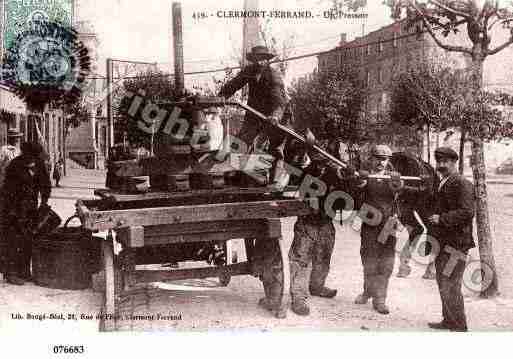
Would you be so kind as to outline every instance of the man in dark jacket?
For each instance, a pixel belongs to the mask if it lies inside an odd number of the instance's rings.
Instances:
[[[21,148],[22,154],[13,160],[7,167],[4,188],[6,204],[3,215],[6,219],[7,253],[7,282],[17,285],[23,285],[25,280],[29,280],[31,276],[30,272],[33,232],[37,219],[39,195],[41,199],[41,206],[47,206],[50,195],[51,187],[50,177],[41,156],[41,146],[30,143],[22,143]]]
[[[442,304],[442,312],[443,320],[438,323],[428,323],[429,327],[436,329],[447,329],[455,331],[467,331],[467,326],[464,308],[464,301],[461,289],[468,251],[475,246],[472,233],[473,218],[475,211],[475,197],[472,183],[460,175],[457,170],[458,154],[449,147],[440,147],[435,152],[435,157],[437,164],[437,170],[442,177],[436,197],[434,214],[429,217],[429,234],[437,240],[440,246],[440,251],[435,261],[436,277],[439,288]]]
[[[268,117],[268,122],[264,123],[251,113],[246,113],[243,125],[237,136],[238,140],[242,141],[248,148],[253,147],[257,135],[265,134],[269,141],[269,152],[275,159],[272,165],[270,176],[271,183],[277,182],[277,164],[284,159],[284,150],[286,138],[282,133],[274,128],[282,119],[286,105],[286,97],[284,84],[281,74],[270,66],[269,61],[276,56],[263,46],[256,46],[247,54],[247,58],[251,63],[220,89],[219,96],[228,98],[247,84],[249,86],[248,105]],[[283,307],[277,306],[281,301],[283,286],[282,264],[278,244],[272,241],[258,240],[255,243],[253,262],[253,274],[258,276],[262,279],[265,295],[259,302],[261,306],[272,311],[277,318],[286,318],[286,312]]]
[[[270,154],[274,156],[276,160],[282,160],[284,156],[285,136],[274,128],[272,124],[278,124],[282,120],[285,108],[287,103],[285,89],[282,77],[279,71],[271,67],[268,61],[275,57],[265,46],[256,46],[246,55],[251,64],[247,66],[238,74],[221,88],[219,95],[223,97],[228,98],[247,84],[249,87],[248,99],[247,104],[264,115],[268,117],[269,123],[264,123],[251,113],[246,113],[242,127],[236,137],[250,148],[258,134],[264,133],[268,137],[270,144]],[[274,173],[271,173],[271,181],[274,181]],[[282,123],[283,125],[288,126],[288,123]]]

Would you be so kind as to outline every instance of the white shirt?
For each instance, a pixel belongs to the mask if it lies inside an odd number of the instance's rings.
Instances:
[[[440,192],[442,188],[448,180],[448,179],[453,176],[451,175],[447,175],[449,176],[444,177],[441,181],[438,188],[438,192]]]
[[[3,186],[5,178],[5,172],[8,166],[13,159],[21,154],[18,148],[14,146],[10,145],[5,145],[0,148],[0,188]]]

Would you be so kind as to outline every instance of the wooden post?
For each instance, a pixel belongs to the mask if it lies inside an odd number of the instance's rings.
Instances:
[[[256,17],[244,17],[243,20],[243,38],[242,53],[241,66],[243,67],[247,66],[247,62],[246,56],[247,52],[251,51],[251,48],[260,44],[260,20]],[[258,0],[244,0],[244,11],[258,11],[259,3],[258,5]],[[249,90],[248,86],[244,86],[242,90],[242,99],[246,101]]]
[[[113,61],[109,58],[106,63],[107,79],[107,151],[107,155],[111,146],[112,147],[114,143],[114,130],[112,104],[113,78]]]
[[[116,310],[115,305],[116,298],[115,283],[115,275],[113,245],[112,241],[102,241],[104,263],[105,277],[105,299],[104,297],[105,314],[110,314],[114,315]]]
[[[178,2],[174,2],[172,6],[173,36],[174,52],[175,85],[178,93],[183,94],[184,92],[184,61],[183,48],[182,25],[182,21],[181,4]]]
[[[251,48],[259,44],[259,40],[260,22],[257,17],[244,17],[243,20],[243,36],[242,57],[242,61],[241,65],[246,67],[247,63],[246,55],[251,49]],[[244,11],[258,11],[259,3],[258,5],[258,0],[244,0]]]

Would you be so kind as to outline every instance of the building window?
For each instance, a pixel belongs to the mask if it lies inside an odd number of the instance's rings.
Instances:
[[[393,34],[393,46],[395,49],[398,45],[398,35],[395,31]]]
[[[13,114],[12,116],[9,116],[7,121],[8,123],[8,128],[15,128],[17,127],[16,122],[16,115]]]
[[[367,55],[370,55],[371,53],[371,45],[369,45],[371,44],[367,45],[366,52]]]
[[[378,43],[378,52],[380,52],[380,54],[383,50],[383,42],[380,40]]]
[[[371,84],[371,78],[370,74],[371,75],[369,70],[366,71],[365,82],[365,84],[368,88]]]
[[[56,127],[55,125],[57,118],[57,117],[55,113],[53,113],[52,116],[52,125],[51,140],[52,145],[51,149],[52,153],[55,149],[56,147],[56,140],[57,134],[55,131]]]
[[[20,115],[19,130],[24,136],[25,137],[21,137],[26,141],[27,140],[26,135],[27,130],[26,127],[26,118],[24,115]]]
[[[384,112],[387,109],[388,105],[388,94],[385,92],[383,92],[381,98],[381,108]]]
[[[422,23],[418,23],[415,27],[416,37],[417,40],[422,40],[423,38],[423,25]]]
[[[382,76],[382,69],[380,68],[378,68],[377,73],[377,81],[380,85],[381,84],[383,79]]]
[[[50,139],[50,115],[47,113],[46,112],[44,116],[45,118],[44,123],[45,133],[45,137],[44,139],[46,143],[46,148],[48,154],[50,151],[51,140]]]
[[[63,142],[62,123],[62,119],[63,118],[59,117],[55,120],[57,120],[57,130],[58,146],[57,151],[60,157],[61,156],[62,156],[61,150],[63,146]]]

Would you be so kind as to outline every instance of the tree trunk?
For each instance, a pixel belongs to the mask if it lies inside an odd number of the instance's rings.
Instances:
[[[424,159],[424,132],[423,130],[421,131],[417,131],[416,135],[417,139],[418,146],[417,148],[417,152],[419,156],[423,161]]]
[[[431,133],[430,129],[430,125],[428,122],[427,127],[427,161],[430,166],[431,164],[431,144],[430,137]]]
[[[465,163],[464,150],[466,139],[466,135],[465,130],[462,125],[461,130],[460,138],[459,155],[459,172],[462,176],[464,173],[464,165]]]
[[[499,294],[498,285],[498,279],[493,252],[492,240],[492,234],[490,228],[490,221],[488,207],[486,181],[486,169],[484,157],[484,147],[482,139],[475,137],[472,143],[472,153],[473,157],[472,166],[476,199],[476,216],[478,243],[481,265],[480,267],[487,266],[493,278],[482,278],[482,282],[481,297],[492,297]],[[482,89],[482,78],[484,57],[478,55],[473,56],[471,67],[474,88],[477,91]],[[482,275],[487,274],[482,269]]]

